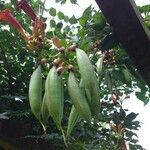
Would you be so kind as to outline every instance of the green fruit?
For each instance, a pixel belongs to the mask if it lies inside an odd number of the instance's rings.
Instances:
[[[73,72],[71,72],[69,73],[68,84],[68,88],[69,94],[70,96],[74,106],[77,111],[81,117],[85,120],[89,122],[91,119],[91,111],[87,101],[84,94],[83,93],[80,87],[79,88],[79,84],[78,84]]]
[[[122,70],[124,77],[125,83],[129,86],[131,86],[132,81],[130,72],[129,71],[127,68],[123,68]]]
[[[99,76],[101,76],[103,72],[103,57],[100,57],[97,62],[96,65],[96,69]]]
[[[93,87],[91,87],[91,85],[95,85],[97,81],[96,75],[94,71],[93,65],[91,63],[87,54],[82,50],[77,48],[76,50],[76,54],[77,60],[78,65],[82,80],[83,80],[85,88],[87,88],[91,90]]]
[[[43,98],[42,105],[42,123],[44,126],[46,128],[48,124],[48,119],[50,115],[48,109],[46,99],[46,95],[45,93]]]
[[[103,74],[104,70],[103,65],[103,57],[101,56],[98,60],[96,64],[96,68],[98,75],[98,83],[102,83],[101,82],[103,78]]]
[[[112,78],[109,70],[106,70],[105,75],[105,82],[107,86],[110,93],[112,92]]]
[[[78,120],[79,116],[79,115],[77,111],[73,105],[71,109],[71,110],[68,121],[67,132],[66,137],[69,137],[72,131]]]
[[[30,80],[29,89],[29,101],[31,109],[31,110],[35,116],[40,122],[41,118],[41,109],[42,93],[42,83],[41,66],[39,65],[38,67],[33,73]]]
[[[87,98],[88,98],[88,102],[92,111],[92,112],[93,118],[94,116],[99,114],[100,106],[100,97],[99,88],[96,75],[94,71],[93,65],[92,65],[88,56],[83,50],[77,48],[76,51],[77,62],[79,67],[79,71],[81,75],[81,77],[83,81],[86,94]]]
[[[45,90],[46,92],[46,99],[47,107],[51,117],[52,117],[58,128],[61,126],[61,122],[63,114],[63,105],[64,101],[63,88],[61,76],[58,76],[57,72],[55,67],[52,67],[50,70],[46,80]]]

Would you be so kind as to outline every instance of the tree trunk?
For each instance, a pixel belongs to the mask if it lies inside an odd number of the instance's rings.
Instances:
[[[144,22],[142,17],[137,9],[135,2],[132,0],[95,0],[102,11],[108,22],[112,27],[118,38],[120,42],[125,49],[132,61],[135,66],[142,77],[147,83],[150,87],[150,32],[147,27],[144,26]]]

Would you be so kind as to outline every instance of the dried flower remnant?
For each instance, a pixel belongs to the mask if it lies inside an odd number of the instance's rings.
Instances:
[[[75,44],[72,45],[68,47],[67,48],[68,51],[71,52],[75,52],[75,51],[78,46]]]
[[[120,139],[121,150],[127,150],[127,147],[124,139],[122,139],[124,138]]]
[[[30,17],[31,17],[32,20],[35,21],[37,17],[34,11],[30,5],[28,4],[27,0],[22,0],[18,2],[17,2],[16,6],[18,10],[21,9]]]
[[[62,45],[60,40],[57,36],[53,36],[51,39],[52,42],[55,46],[56,47],[60,49],[63,45]]]
[[[119,97],[114,91],[111,95],[111,98],[113,102],[113,104],[117,104],[118,99],[119,101]]]
[[[15,27],[22,35],[26,41],[28,41],[28,37],[25,32],[21,25],[20,24],[13,15],[12,15],[10,10],[8,9],[6,9],[0,12],[0,20],[2,20],[7,22],[11,25]]]
[[[45,35],[46,23],[45,23],[40,19],[36,18],[35,22],[33,22],[32,36],[30,36],[30,38],[27,43],[27,47],[30,49],[36,49],[41,48],[41,46],[45,38]]]
[[[115,125],[111,123],[110,122],[110,126],[112,130],[113,131],[119,135],[120,136],[119,143],[118,143],[121,149],[122,150],[127,150],[126,144],[124,139],[124,135],[125,129],[121,124]]]
[[[56,71],[57,71],[58,75],[61,75],[63,73],[64,69],[64,68],[65,67],[62,66],[58,67]]]

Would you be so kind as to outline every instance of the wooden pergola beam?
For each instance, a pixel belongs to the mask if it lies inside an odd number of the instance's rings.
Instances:
[[[135,0],[96,0],[97,3],[99,7],[103,13],[111,27],[112,27],[117,36],[117,37],[124,48],[128,54],[138,71],[149,86],[150,86],[150,32],[144,25],[144,21],[140,14],[134,1]]]

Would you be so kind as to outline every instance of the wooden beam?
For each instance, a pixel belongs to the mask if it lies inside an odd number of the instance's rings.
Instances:
[[[132,61],[135,66],[142,77],[147,83],[150,87],[150,32],[144,25],[144,21],[140,14],[134,1],[135,0],[96,0],[96,2],[106,18],[108,22],[112,27],[118,38],[120,42],[128,54]]]

